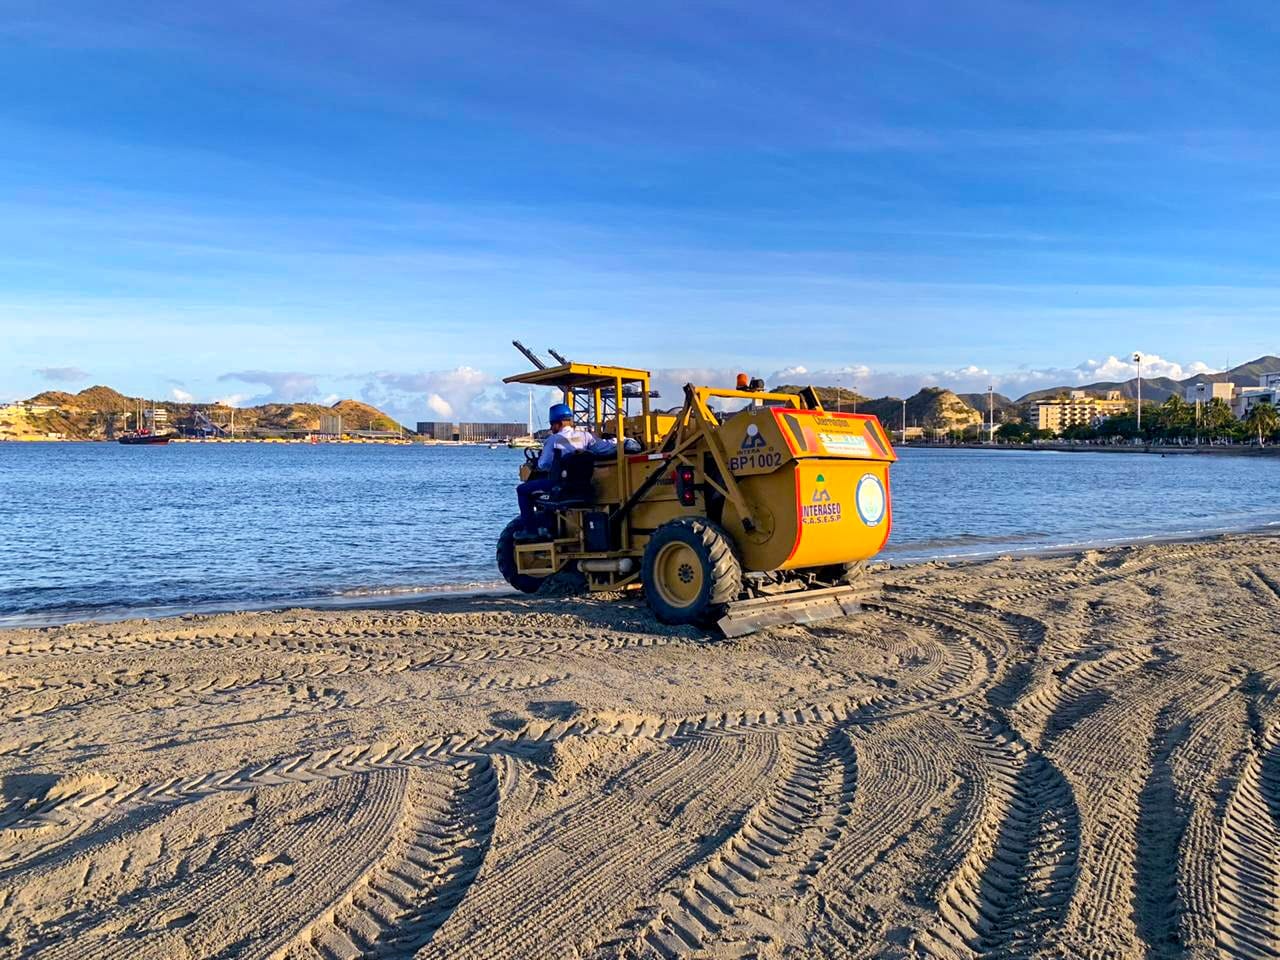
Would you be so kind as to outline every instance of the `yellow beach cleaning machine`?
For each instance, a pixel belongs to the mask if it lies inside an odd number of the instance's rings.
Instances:
[[[812,387],[795,394],[768,393],[760,381],[739,376],[735,389],[685,385],[683,407],[674,415],[651,412],[648,371],[568,362],[506,378],[506,382],[558,388],[573,411],[575,424],[616,442],[605,455],[582,450],[557,459],[548,472],[555,485],[534,502],[540,533],[531,539],[516,518],[504,529],[497,546],[497,563],[507,582],[532,594],[552,575],[570,573],[590,592],[642,589],[657,618],[671,624],[718,625],[727,637],[747,634],[771,625],[815,621],[857,611],[867,589],[860,579],[866,561],[884,548],[891,526],[889,466],[897,459],[886,433],[875,416],[825,411]],[[543,475],[536,467],[537,451],[529,449],[520,479]]]

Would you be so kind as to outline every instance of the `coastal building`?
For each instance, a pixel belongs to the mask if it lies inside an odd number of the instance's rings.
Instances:
[[[319,418],[319,433],[324,435],[339,437],[343,434],[342,417],[337,414],[328,414],[322,413]]]
[[[154,428],[168,423],[168,410],[161,408],[149,408],[144,411],[144,417],[147,423],[154,429]]]
[[[1280,408],[1280,371],[1261,374],[1258,387],[1243,388],[1236,393],[1232,405],[1233,414],[1239,419],[1246,419],[1254,407],[1259,403],[1265,402]]]
[[[463,422],[458,424],[457,437],[461,441],[508,440],[527,435],[527,424],[508,422]]]
[[[418,421],[416,425],[416,433],[422,438],[437,440],[454,440],[454,426],[452,422]]]
[[[1118,390],[1108,391],[1105,397],[1099,397],[1080,390],[1072,390],[1068,395],[1040,401],[1036,404],[1036,428],[1059,434],[1069,428],[1077,426],[1093,426],[1105,418],[1125,413],[1131,407]]]
[[[1189,403],[1201,402],[1206,403],[1213,399],[1220,399],[1230,405],[1235,397],[1235,384],[1231,382],[1204,382],[1184,387],[1184,399]]]
[[[446,422],[420,421],[416,423],[418,436],[428,439],[473,442],[500,440],[504,441],[528,435],[527,425],[523,423],[501,422],[462,422],[458,423]]]

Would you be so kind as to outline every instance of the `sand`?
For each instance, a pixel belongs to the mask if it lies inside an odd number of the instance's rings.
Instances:
[[[663,629],[637,603],[509,597],[459,599],[414,609],[217,615],[0,632],[0,956],[53,958],[630,957],[1077,956],[1081,957],[1276,956],[1280,919],[1280,538],[1237,536],[1206,541],[879,572],[880,596],[861,616],[726,641],[689,629]]]

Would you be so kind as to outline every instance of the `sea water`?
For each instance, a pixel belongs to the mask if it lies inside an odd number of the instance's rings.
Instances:
[[[493,542],[516,511],[513,489],[523,452],[505,448],[326,444],[177,444],[139,448],[108,443],[0,443],[0,625],[369,599],[499,586]],[[893,533],[882,558],[895,562],[991,555],[1261,527],[1280,522],[1280,461],[1269,458],[907,449],[891,471]]]

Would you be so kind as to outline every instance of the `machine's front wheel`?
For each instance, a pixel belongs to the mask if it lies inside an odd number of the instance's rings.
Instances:
[[[742,589],[742,570],[728,534],[716,524],[701,518],[681,518],[664,524],[655,531],[645,549],[642,568],[642,580],[648,602],[658,619],[666,623],[707,625],[722,616],[726,605],[737,598]]]
[[[510,585],[524,593],[535,593],[544,582],[544,578],[529,576],[518,572],[515,553],[515,533],[523,528],[523,521],[517,517],[507,524],[497,540],[496,559],[499,572]]]

